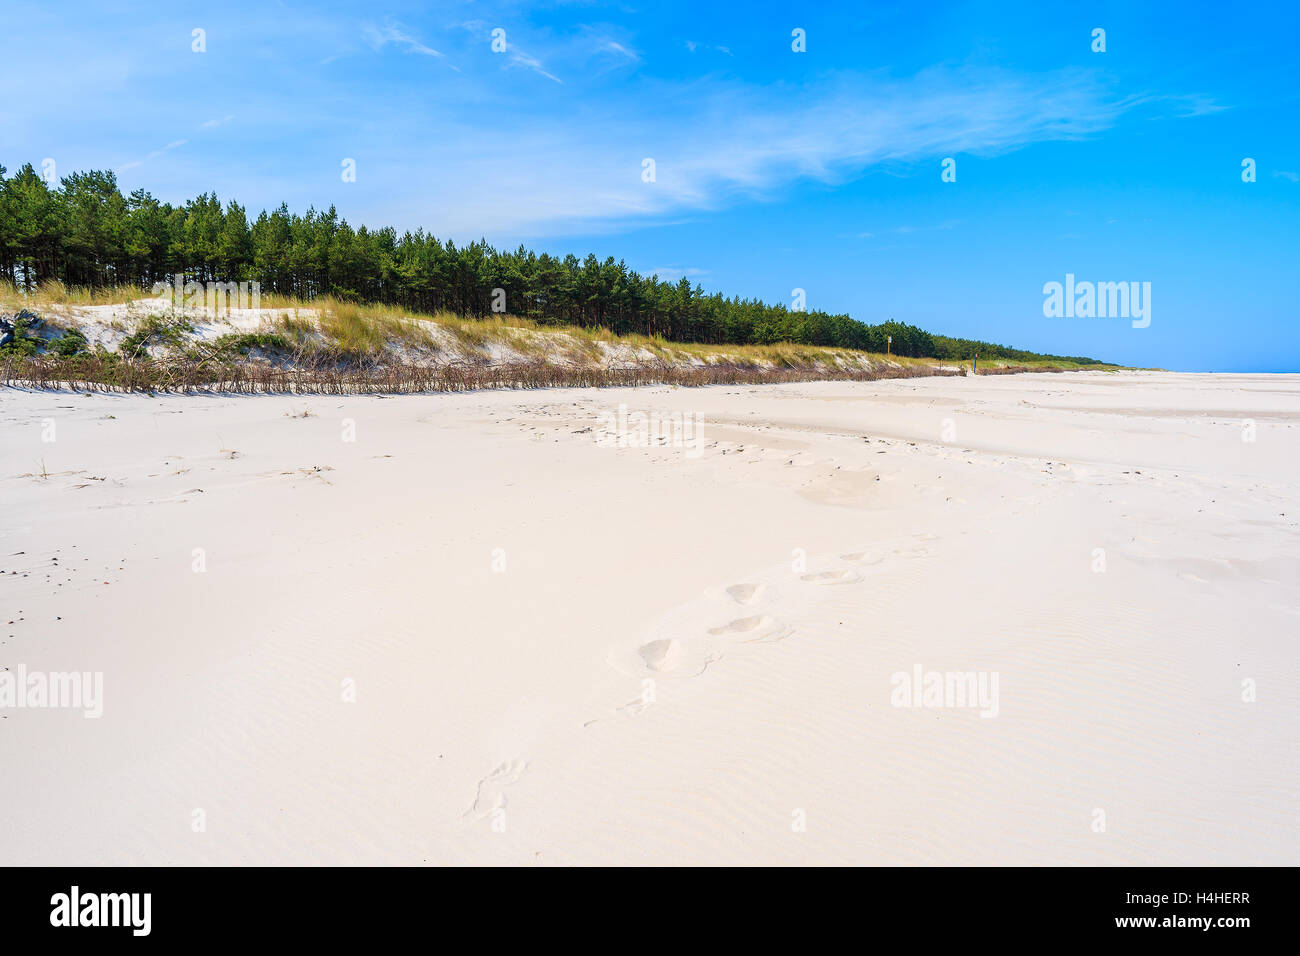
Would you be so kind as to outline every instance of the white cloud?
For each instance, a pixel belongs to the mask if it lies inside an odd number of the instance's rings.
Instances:
[[[499,124],[443,130],[436,179],[430,181],[420,220],[453,234],[530,234],[578,231],[716,207],[737,199],[770,196],[797,180],[842,183],[874,167],[906,168],[910,164],[956,154],[992,155],[1042,141],[1085,138],[1106,129],[1139,101],[1114,99],[1088,72],[1029,75],[932,69],[902,81],[845,74],[804,87],[721,87],[710,80],[637,91],[635,111],[618,104],[599,114],[577,111],[562,123],[517,110]],[[656,160],[656,182],[641,181],[642,159]],[[408,219],[413,206],[403,203]]]
[[[188,140],[182,139],[170,142],[161,148],[150,152],[146,156],[141,159],[128,162],[116,167],[115,172],[119,173],[123,171],[138,167],[149,161],[159,157],[167,152],[181,147],[187,144]]]
[[[710,275],[710,270],[691,267],[660,267],[660,268],[642,271],[641,274],[647,276],[656,275],[661,281],[675,281],[684,278],[696,278]]]
[[[620,55],[634,62],[638,62],[642,59],[637,52],[618,42],[611,39],[604,39],[599,42],[599,49]]]
[[[562,86],[564,82],[547,69],[542,61],[519,47],[513,38],[513,31],[507,31],[505,51],[508,55],[507,66],[518,66],[532,71]],[[490,32],[495,28],[486,21],[476,19],[460,23],[458,26],[488,43],[495,39]]]
[[[546,70],[540,61],[522,51],[510,46],[508,50],[511,62],[525,67],[552,81],[562,84],[563,81]]]
[[[363,31],[372,49],[378,51],[391,44],[407,52],[439,58],[445,57],[443,53],[426,45],[410,34],[399,24],[391,22],[381,27],[371,24],[366,26]]]
[[[684,43],[688,51],[693,53],[699,50],[711,50],[719,52],[729,56],[734,56],[729,47],[719,45],[715,46],[706,44],[702,44],[693,40],[686,40]]]

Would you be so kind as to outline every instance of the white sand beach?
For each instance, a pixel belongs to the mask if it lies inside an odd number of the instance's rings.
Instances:
[[[1046,374],[691,389],[559,390],[374,397],[0,393],[0,665],[14,674],[102,673],[101,717],[70,707],[0,706],[1,864],[1300,864],[1295,812],[1300,783],[1300,376],[1123,372]],[[977,706],[898,706],[900,688],[917,673],[974,674],[994,696]],[[660,445],[638,447],[635,413],[691,416]],[[618,421],[631,421],[630,448],[599,437]]]

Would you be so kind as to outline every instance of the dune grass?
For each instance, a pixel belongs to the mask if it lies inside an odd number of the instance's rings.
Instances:
[[[0,352],[0,385],[23,388],[113,391],[314,394],[358,394],[570,387],[632,387],[657,384],[692,387],[725,384],[751,385],[826,380],[851,381],[961,374],[955,370],[930,366],[862,368],[836,371],[773,369],[737,365],[679,366],[664,364],[608,366],[571,366],[539,361],[476,365],[462,363],[420,364],[401,361],[379,364],[345,366],[322,356],[308,357],[295,367],[209,357],[123,359],[115,353],[98,353],[68,357],[34,356]]]
[[[324,295],[310,300],[265,293],[260,296],[260,308],[280,314],[268,320],[266,332],[281,333],[300,348],[332,350],[346,357],[378,359],[395,347],[435,353],[443,350],[444,343],[469,356],[487,360],[495,349],[524,358],[576,364],[610,361],[612,355],[665,363],[726,364],[738,363],[773,368],[835,367],[886,358],[845,349],[782,343],[770,345],[718,345],[671,342],[659,335],[617,334],[607,328],[541,324],[528,318],[506,314],[469,319],[449,313],[420,314],[381,304],[361,304]],[[154,297],[137,287],[123,286],[97,289],[69,288],[57,282],[44,283],[29,295],[10,284],[0,284],[0,304],[11,311],[24,307],[39,309],[100,305],[131,305]],[[890,357],[889,362],[906,365],[918,360]]]
[[[680,343],[638,333],[616,334],[607,328],[542,324],[524,317],[505,314],[471,319],[449,313],[421,314],[382,304],[366,304],[325,296],[306,300],[275,294],[261,294],[259,305],[267,315],[257,333],[285,344],[288,354],[373,363],[393,360],[466,361],[481,363],[543,362],[569,366],[646,365],[743,368],[792,371],[849,372],[883,365],[924,374],[924,368],[972,369],[970,359],[954,361],[888,355],[785,342],[766,345]],[[65,287],[61,282],[47,282],[29,294],[9,283],[0,283],[0,309],[51,309],[65,323],[78,306],[133,305],[153,297],[134,285],[93,289]],[[1012,371],[1113,370],[1118,366],[1084,366],[1062,361],[1016,361],[980,358],[980,374],[1006,374]],[[146,316],[133,322],[136,333],[151,320]],[[109,323],[125,332],[131,330],[118,319]]]
[[[1065,360],[1021,360],[997,358],[987,359],[981,357],[978,362],[977,373],[981,375],[1013,374],[1019,372],[1056,372],[1084,370],[1089,371],[1119,371],[1123,366],[1104,364],[1082,364]],[[969,358],[948,363],[965,371],[971,371],[973,364]]]
[[[437,341],[431,331],[418,320],[401,315],[392,309],[376,305],[364,305],[328,299],[315,301],[314,306],[318,311],[317,325],[321,333],[332,346],[345,355],[372,358],[382,355],[392,347],[406,347],[437,351]]]
[[[20,287],[6,280],[0,280],[0,309],[12,312],[22,308],[43,308],[63,306],[89,306],[127,304],[150,297],[148,292],[135,285],[128,285],[96,288],[82,287],[69,287],[56,280],[44,282],[28,294]]]

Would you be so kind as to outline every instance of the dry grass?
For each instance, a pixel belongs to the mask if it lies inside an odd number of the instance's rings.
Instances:
[[[545,325],[511,314],[472,320],[448,313],[417,314],[392,306],[356,303],[325,296],[309,300],[264,293],[259,304],[268,314],[261,331],[279,333],[291,344],[295,365],[307,358],[362,365],[413,361],[526,364],[540,362],[573,368],[610,366],[748,369],[778,373],[854,374],[888,368],[919,375],[931,374],[936,366],[969,371],[971,360],[937,361],[791,343],[763,345],[718,345],[669,342],[659,335],[615,334],[607,328]],[[128,304],[150,297],[136,286],[99,289],[68,288],[57,282],[44,284],[28,296],[11,284],[0,282],[0,306],[11,312],[22,307],[50,310],[46,317],[59,316],[58,325],[76,325],[76,306]],[[1115,366],[1081,366],[1055,361],[1025,362],[980,358],[980,374],[1007,374],[1013,371],[1055,371],[1078,368],[1111,369]],[[120,320],[109,324],[125,332]]]
[[[305,348],[318,339],[317,325],[313,320],[286,312],[269,321],[269,327],[267,331],[279,333],[300,348]]]
[[[440,350],[436,335],[423,319],[403,314],[390,307],[347,302],[325,297],[314,299],[310,305],[283,297],[262,296],[261,309],[277,313],[262,322],[264,330],[281,334],[297,347],[307,351],[331,352],[344,359],[377,359],[396,349],[409,348],[434,353]]]
[[[834,371],[774,369],[740,365],[677,366],[664,363],[604,367],[559,365],[544,361],[516,362],[497,365],[452,363],[434,365],[396,361],[383,364],[343,365],[327,357],[305,357],[300,365],[290,367],[244,362],[222,362],[189,358],[124,360],[115,356],[91,355],[63,358],[6,355],[0,358],[0,384],[16,387],[106,391],[331,394],[400,393],[559,387],[625,387],[660,384],[692,387],[719,384],[760,384],[822,380],[864,380],[962,374],[932,366],[887,366]]]
[[[431,332],[418,321],[401,315],[382,306],[347,303],[334,300],[318,300],[314,305],[319,311],[318,325],[321,332],[332,345],[345,355],[363,357],[378,357],[394,346],[403,346],[421,349],[436,349],[436,340]]]
[[[1044,372],[1049,373],[1084,370],[1089,371],[1117,371],[1123,367],[1114,365],[1084,364],[1062,360],[1039,360],[1033,361],[1005,359],[990,359],[980,358],[976,372],[980,375],[995,375],[1031,372]],[[969,359],[951,363],[967,371],[972,370],[972,363]]]
[[[151,296],[136,285],[95,288],[65,286],[62,282],[56,280],[42,283],[29,294],[19,287],[7,281],[0,281],[0,308],[11,312],[21,308],[36,308],[56,306],[89,306],[132,303]]]

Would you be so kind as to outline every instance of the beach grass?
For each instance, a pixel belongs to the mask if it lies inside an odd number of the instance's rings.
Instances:
[[[122,336],[116,357],[137,361],[165,351],[176,362],[168,374],[194,384],[206,374],[184,368],[183,361],[255,362],[277,360],[317,375],[329,364],[408,367],[418,364],[460,363],[511,367],[522,380],[537,381],[551,377],[539,370],[546,365],[576,370],[621,367],[637,370],[655,369],[658,381],[695,380],[740,381],[737,369],[759,377],[753,381],[843,377],[864,378],[968,373],[973,362],[908,357],[793,343],[746,345],[671,342],[659,335],[614,332],[603,326],[546,325],[511,313],[473,319],[448,313],[422,314],[391,305],[358,303],[325,295],[308,300],[279,295],[262,295],[258,305],[264,314],[253,330],[246,327],[204,342],[186,339],[205,310],[189,308],[165,317],[138,287],[72,288],[51,281],[28,294],[10,284],[0,284],[0,307],[48,310],[58,328],[69,329],[86,320],[85,308],[115,306],[101,321]],[[978,374],[993,375],[1025,371],[1050,372],[1084,367],[1061,361],[1019,362],[980,359]],[[37,379],[59,374],[47,368],[36,373]],[[93,371],[83,360],[78,374]],[[106,365],[95,373],[112,378]]]

